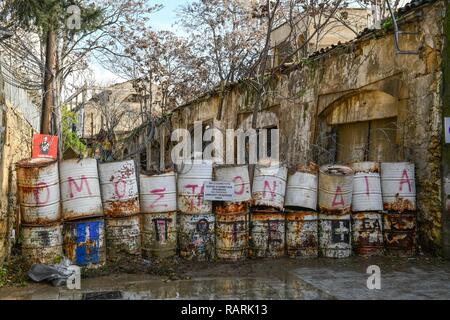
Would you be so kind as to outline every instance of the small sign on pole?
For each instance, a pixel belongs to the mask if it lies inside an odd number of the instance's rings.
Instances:
[[[445,120],[445,142],[446,144],[450,144],[450,117],[446,117]]]
[[[57,157],[58,141],[58,137],[49,135],[37,134],[33,134],[32,158],[49,158],[56,159]]]
[[[235,185],[231,182],[210,181],[204,183],[204,200],[211,201],[233,201]]]

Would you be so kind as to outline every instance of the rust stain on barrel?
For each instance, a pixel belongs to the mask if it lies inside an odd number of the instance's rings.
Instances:
[[[138,196],[134,199],[123,201],[111,201],[104,204],[104,212],[106,217],[113,218],[124,217],[128,216],[132,216],[140,212],[140,206]]]
[[[318,214],[313,211],[294,211],[286,213],[286,243],[288,255],[292,258],[301,258],[318,257]]]
[[[354,252],[359,255],[368,256],[381,255],[383,251],[382,214],[374,212],[368,212],[366,213],[356,213],[352,214],[352,239]]]
[[[386,248],[391,255],[400,256],[414,256],[416,239],[416,216],[413,214],[390,214],[386,213],[384,216],[384,239]]]
[[[415,204],[410,201],[410,200],[402,198],[401,198],[397,193],[395,202],[391,203],[383,203],[383,206],[384,210],[389,211],[394,211],[400,213],[402,213],[408,211],[414,211],[415,209]]]

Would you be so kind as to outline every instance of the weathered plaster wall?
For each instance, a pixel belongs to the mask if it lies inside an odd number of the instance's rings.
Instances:
[[[290,165],[312,161],[323,162],[333,161],[332,151],[336,146],[323,139],[323,135],[332,131],[332,124],[397,117],[396,141],[398,148],[397,161],[411,161],[415,163],[418,201],[419,242],[425,250],[436,253],[442,253],[442,215],[440,166],[441,162],[442,112],[442,103],[441,99],[444,3],[440,1],[414,9],[402,17],[401,30],[418,32],[417,36],[401,36],[401,48],[413,50],[420,48],[420,53],[416,55],[396,55],[393,32],[381,32],[367,34],[352,42],[312,56],[301,66],[296,66],[278,73],[268,89],[258,120],[260,128],[276,123],[280,130],[280,158]],[[213,93],[176,110],[172,117],[172,128],[189,128],[195,120],[209,121],[213,119],[216,127],[224,129],[229,128],[247,127],[251,122],[254,94],[246,83],[238,83],[230,87],[225,99],[220,122],[216,119],[219,105],[219,96]]]
[[[24,115],[16,108],[11,105],[9,101],[6,102],[0,86],[0,112],[2,112],[0,127],[4,129],[2,135],[2,142],[0,145],[1,158],[0,156],[0,266],[10,251],[11,239],[14,235],[14,229],[17,215],[16,196],[16,180],[15,163],[20,160],[31,156],[31,148],[33,129],[29,122],[24,119]]]

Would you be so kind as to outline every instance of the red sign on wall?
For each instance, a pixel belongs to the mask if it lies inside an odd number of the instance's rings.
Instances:
[[[57,157],[58,141],[58,137],[49,135],[38,134],[34,134],[33,137],[32,158],[51,158],[56,159]]]

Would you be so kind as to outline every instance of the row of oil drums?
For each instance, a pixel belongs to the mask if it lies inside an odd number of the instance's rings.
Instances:
[[[349,207],[359,195],[358,173],[368,174],[364,186],[371,185],[370,175],[378,173],[377,169],[361,170],[338,166],[323,166],[319,175],[313,170],[301,170],[289,175],[286,167],[279,163],[255,166],[252,192],[247,166],[217,166],[213,172],[213,163],[206,161],[194,161],[178,167],[177,171],[158,175],[141,175],[138,179],[133,161],[128,161],[97,164],[95,159],[71,160],[60,162],[42,159],[33,159],[17,162],[19,196],[22,227],[22,250],[31,260],[47,263],[62,252],[75,263],[81,265],[97,265],[109,258],[114,259],[122,253],[150,257],[167,257],[178,253],[187,259],[209,260],[213,259],[238,260],[248,256],[261,257],[281,256],[286,250],[292,256],[315,256],[315,244],[318,238],[324,253],[329,249],[334,253],[325,256],[343,257],[347,256],[351,225],[347,217]],[[408,205],[416,200],[401,192],[394,193],[391,201],[388,194],[395,184],[415,195],[414,167],[405,163],[381,164],[381,181],[386,192],[382,192],[387,217],[397,218],[406,209],[414,209]],[[213,180],[231,182],[235,185],[233,202],[213,202],[204,200],[204,183]],[[354,230],[358,230],[358,221],[362,221],[362,234],[377,210],[369,206],[359,214],[368,214],[363,220],[354,215]],[[404,170],[390,170],[389,166],[404,168]],[[320,214],[316,213],[318,197]],[[326,236],[318,237],[318,229]],[[367,238],[372,239],[373,235],[370,231]]]

